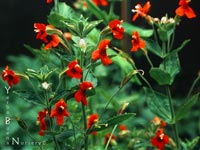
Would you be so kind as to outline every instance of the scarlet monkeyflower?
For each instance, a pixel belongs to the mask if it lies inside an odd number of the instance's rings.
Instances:
[[[121,124],[120,126],[119,124],[120,133],[119,131],[119,136],[123,138],[128,136],[130,132],[130,130],[128,130],[128,129],[125,125]]]
[[[139,47],[141,49],[145,47],[146,45],[145,41],[141,40],[139,35],[137,31],[136,31],[132,33],[132,38],[131,43],[132,41],[132,46],[131,51],[134,52],[138,51]]]
[[[160,125],[160,128],[163,128],[168,124],[159,118],[160,117],[155,116],[153,120],[151,120],[152,123],[157,126],[158,125]]]
[[[6,80],[8,84],[11,88],[14,83],[16,85],[20,80],[19,76],[16,75],[14,71],[10,70],[8,66],[6,66],[2,73],[2,78],[5,82]]]
[[[136,12],[136,14],[132,17],[132,21],[135,21],[139,16],[144,17],[146,16],[149,11],[149,10],[151,6],[150,1],[147,1],[144,6],[143,8],[140,4],[138,4],[134,7],[136,8],[132,10],[132,12]]]
[[[64,100],[65,99],[61,99],[55,104],[55,108],[51,110],[51,112],[50,117],[53,118],[51,117],[56,117],[56,121],[58,125],[62,125],[64,121],[64,116],[68,117],[69,115],[68,110],[67,112],[66,106],[67,106]]]
[[[47,2],[48,4],[52,2],[52,0],[46,0],[46,4]]]
[[[108,4],[107,0],[92,0],[93,3],[97,6],[107,6]]]
[[[117,39],[122,39],[123,37],[124,29],[121,24],[123,22],[117,19],[115,20],[113,20],[109,22],[109,26],[111,31],[112,32],[114,37]]]
[[[175,10],[175,11],[178,16],[182,16],[186,15],[187,18],[192,18],[196,17],[196,15],[192,8],[187,4],[192,0],[180,0],[179,3],[180,6]]]
[[[89,128],[93,127],[91,126],[98,122],[98,116],[99,118],[98,114],[93,114],[88,117],[87,127]],[[97,132],[92,132],[92,134],[97,134]]]
[[[112,61],[107,55],[106,51],[110,43],[110,40],[109,39],[105,39],[101,41],[100,42],[98,46],[98,49],[93,51],[92,56],[92,60],[95,61],[99,59],[101,59],[101,60],[103,64],[104,65],[108,65],[112,63]]]
[[[78,65],[78,61],[76,60],[73,61],[68,64],[68,69],[67,67],[66,73],[69,77],[73,78],[77,78],[78,79],[82,78],[82,68]]]
[[[35,30],[33,31],[37,32],[36,39],[42,40],[43,42],[47,43],[48,42],[47,37],[46,29],[46,25],[42,23],[34,23],[34,26]]]
[[[81,82],[79,86],[80,88],[75,94],[74,96],[77,102],[81,102],[85,107],[87,105],[86,92],[86,90],[91,90],[93,87],[92,83],[87,81],[82,81],[84,82]]]
[[[52,38],[50,42],[45,45],[44,49],[47,50],[50,48],[55,47],[57,47],[60,42],[59,38],[58,37],[58,36],[53,34],[52,36],[51,34],[51,38]]]
[[[109,134],[106,134],[104,141],[105,146],[107,144],[110,137],[111,136],[111,139],[109,144],[114,145],[116,145],[117,141],[116,143],[117,137],[116,136],[112,134],[112,137],[111,134],[112,133],[107,133]]]
[[[44,111],[39,111],[38,114],[37,120],[38,120],[40,127],[39,135],[42,136],[44,136],[44,132],[47,128],[45,120],[45,118],[48,113],[47,109],[42,110]]]
[[[169,137],[168,136],[164,134],[164,130],[162,129],[158,129],[160,130],[157,130],[156,134],[151,140],[152,145],[160,149],[160,150],[164,150],[165,145],[169,143]]]

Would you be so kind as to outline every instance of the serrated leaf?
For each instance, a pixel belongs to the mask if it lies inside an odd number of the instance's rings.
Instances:
[[[197,103],[200,93],[197,94],[193,96],[181,105],[176,112],[176,119],[177,121],[182,119],[187,116],[189,111],[191,110],[192,106],[193,106]]]

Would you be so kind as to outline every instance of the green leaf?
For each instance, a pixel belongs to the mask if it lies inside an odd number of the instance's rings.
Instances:
[[[195,95],[194,95],[189,99],[182,104],[178,109],[176,112],[176,119],[177,121],[182,119],[188,115],[188,113],[195,104],[197,103],[200,93],[199,93]]]
[[[163,53],[161,48],[159,44],[155,41],[148,39],[144,40],[146,41],[146,46],[147,50],[148,50],[154,54],[161,58],[164,58],[165,57],[164,53]]]
[[[169,85],[170,83],[171,78],[169,73],[166,72],[159,68],[151,68],[150,72],[149,72],[151,77],[156,81],[157,81],[159,85]]]
[[[163,120],[169,123],[173,123],[173,122],[171,118],[171,114],[168,98],[166,95],[164,95],[161,93],[154,91],[151,90],[147,88],[145,88],[144,90],[145,92],[145,96],[146,94],[145,98],[147,102],[148,106],[153,113],[157,116],[161,118]]]
[[[117,124],[118,124],[136,115],[134,114],[136,113],[123,113],[125,114],[121,114],[113,117],[101,123],[99,123],[95,125],[90,129],[89,130],[88,132],[99,131],[101,131],[114,126]]]
[[[64,138],[65,139],[69,138],[74,135],[74,131],[72,130],[66,130],[68,131],[64,131],[54,137],[59,141],[62,142]]]
[[[122,25],[124,28],[126,33],[130,35],[132,35],[133,30],[134,31],[137,31],[139,33],[140,37],[148,37],[152,36],[153,32],[153,30],[151,29],[144,29],[140,27],[136,26],[133,25],[126,22],[123,22]]]

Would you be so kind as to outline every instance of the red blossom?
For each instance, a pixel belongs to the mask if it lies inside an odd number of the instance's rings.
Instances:
[[[53,34],[52,36],[51,34],[51,41],[45,45],[44,49],[47,50],[50,48],[55,47],[57,47],[60,42],[60,41],[57,35]]]
[[[78,61],[76,60],[73,61],[68,64],[68,69],[67,67],[66,73],[69,77],[73,78],[77,78],[78,79],[82,78],[82,68],[78,65]]]
[[[46,0],[47,5],[48,4],[52,2],[52,0]]]
[[[86,90],[91,90],[93,87],[92,83],[87,81],[82,81],[84,82],[81,82],[79,86],[80,88],[75,94],[74,96],[77,102],[82,102],[82,103],[85,107],[87,104],[86,94]]]
[[[158,129],[160,130],[157,130],[156,134],[151,140],[152,145],[160,149],[160,150],[164,150],[165,145],[169,143],[169,137],[168,136],[164,134],[164,130],[162,129]]]
[[[137,13],[132,17],[132,21],[135,21],[139,16],[144,17],[146,16],[149,11],[149,10],[151,6],[150,1],[147,1],[144,6],[143,8],[140,4],[138,4],[135,6],[135,10],[132,10],[132,11]]]
[[[108,4],[107,0],[92,0],[93,3],[97,6],[107,6]]]
[[[2,78],[5,82],[6,80],[8,84],[11,88],[14,83],[16,85],[20,80],[19,76],[16,75],[14,71],[10,70],[8,66],[6,66],[2,73]]]
[[[98,49],[93,51],[92,56],[92,60],[95,61],[99,59],[101,59],[101,60],[103,64],[104,65],[108,65],[112,63],[112,61],[107,55],[106,51],[110,43],[110,40],[109,39],[105,39],[101,41],[100,42],[98,46]]]
[[[132,41],[132,46],[131,51],[134,52],[138,51],[138,49],[143,49],[146,45],[145,41],[141,40],[139,35],[137,31],[136,31],[132,33],[132,38],[131,43]]]
[[[93,127],[91,126],[98,122],[98,116],[99,118],[98,114],[93,114],[88,117],[87,127],[89,128]],[[92,134],[97,134],[97,132],[92,132]]]
[[[191,0],[180,0],[179,3],[180,6],[175,10],[176,14],[177,15],[182,17],[182,16],[186,15],[186,17],[190,19],[191,18],[195,18],[196,16],[195,12],[193,10],[188,4],[190,1]]]
[[[106,145],[110,137],[111,136],[110,144],[113,145],[117,144],[116,143],[117,137],[116,136],[112,134],[112,137],[111,134],[112,133],[107,133],[109,134],[106,134],[104,141],[105,146]]]
[[[38,114],[37,120],[38,120],[40,127],[39,135],[42,136],[44,136],[44,132],[47,128],[45,120],[45,118],[48,113],[47,109],[42,110],[44,111],[39,111]]]
[[[55,104],[55,108],[51,110],[51,112],[50,117],[53,118],[51,117],[56,117],[56,121],[58,125],[62,125],[64,121],[64,116],[68,117],[69,115],[68,110],[67,112],[66,106],[67,106],[64,100],[65,99],[61,99]]]
[[[42,40],[45,44],[46,43],[48,42],[47,37],[46,29],[46,25],[42,23],[34,23],[34,26],[35,30],[33,31],[37,32],[36,39]]]
[[[123,37],[124,29],[121,24],[122,22],[120,20],[116,19],[117,20],[113,20],[109,22],[109,26],[111,31],[112,32],[114,37],[117,39],[122,39]]]

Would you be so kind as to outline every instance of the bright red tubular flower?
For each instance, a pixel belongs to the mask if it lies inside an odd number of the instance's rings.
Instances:
[[[163,150],[165,146],[165,145],[169,143],[169,137],[168,136],[164,134],[164,130],[163,129],[159,129],[156,133],[156,134],[151,140],[152,145],[160,149],[161,150]]]
[[[44,49],[47,50],[50,48],[55,47],[57,47],[60,42],[60,41],[57,35],[53,34],[52,36],[51,34],[51,38],[52,38],[50,42],[45,45]]]
[[[145,41],[141,40],[139,35],[137,31],[136,31],[132,33],[132,38],[131,43],[132,41],[132,46],[131,51],[134,52],[138,51],[139,47],[141,49],[145,47],[146,45]]]
[[[45,120],[45,118],[48,113],[47,109],[42,110],[44,111],[39,111],[38,114],[37,120],[38,120],[40,127],[39,135],[42,136],[44,136],[44,132],[47,128]]]
[[[98,48],[98,49],[93,51],[92,56],[92,60],[95,61],[99,59],[101,59],[101,60],[103,64],[104,65],[108,65],[112,63],[112,61],[107,55],[106,51],[110,43],[110,40],[109,39],[105,39],[101,41],[100,42]]]
[[[122,22],[120,20],[116,19],[117,20],[113,20],[109,22],[109,26],[111,31],[112,32],[114,37],[117,39],[122,39],[123,37],[124,29],[121,24]]]
[[[193,10],[188,4],[190,1],[191,0],[180,0],[179,3],[180,6],[175,10],[175,11],[178,16],[182,16],[186,15],[186,17],[190,19],[191,18],[195,18],[196,16],[195,12]]]
[[[66,73],[69,77],[73,78],[77,78],[78,79],[82,78],[82,68],[78,65],[78,61],[76,60],[73,61],[68,64],[68,69],[67,67]]]
[[[89,116],[88,119],[87,127],[89,128],[93,127],[91,126],[98,122],[98,116],[99,118],[98,114],[93,114]],[[92,132],[92,134],[97,134],[97,132]]]
[[[67,106],[64,100],[65,99],[61,99],[55,104],[55,108],[51,110],[51,112],[50,117],[53,118],[51,117],[56,117],[56,121],[58,125],[62,125],[64,121],[64,116],[68,117],[69,115],[68,110],[67,112],[66,106]]]
[[[111,136],[111,135],[111,133],[107,133],[109,134],[106,134],[104,142],[105,146],[106,145],[110,137],[111,137],[110,144],[112,145],[116,145],[117,141],[116,143],[117,137],[114,135],[113,135]]]
[[[149,10],[151,6],[150,1],[147,1],[144,6],[143,8],[140,4],[138,4],[135,6],[135,10],[132,10],[132,11],[137,13],[132,17],[132,21],[135,21],[139,16],[144,17],[146,16],[149,11]]]
[[[41,23],[34,23],[34,26],[35,30],[33,31],[37,32],[36,39],[39,39],[46,43],[48,42],[47,37],[46,29],[46,25]]]
[[[82,103],[85,107],[87,104],[86,94],[86,90],[91,90],[93,87],[92,83],[87,81],[82,81],[84,82],[81,82],[79,86],[80,88],[75,94],[74,96],[77,102],[82,102]]]
[[[48,4],[52,2],[52,0],[46,0],[47,5]]]
[[[8,66],[6,66],[2,73],[2,78],[5,82],[6,80],[8,84],[11,88],[14,83],[16,85],[20,80],[19,76],[16,75],[14,71],[10,70]]]
[[[92,0],[93,3],[97,6],[107,6],[108,4],[107,0]]]

